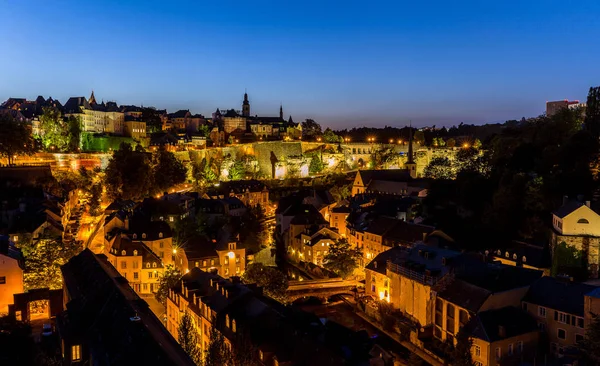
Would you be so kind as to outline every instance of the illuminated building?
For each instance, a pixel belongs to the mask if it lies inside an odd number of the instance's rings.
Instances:
[[[9,305],[13,303],[13,295],[16,294],[22,293],[24,288],[23,276],[24,260],[19,249],[16,248],[14,243],[6,236],[0,236],[0,314],[7,315]]]

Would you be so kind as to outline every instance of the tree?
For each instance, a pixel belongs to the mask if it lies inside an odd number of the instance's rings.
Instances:
[[[227,141],[229,145],[233,144],[234,143],[234,139],[233,135],[231,135],[229,136]]]
[[[286,292],[288,285],[288,281],[286,275],[277,269],[273,267],[264,266],[262,263],[252,263],[247,267],[242,279],[246,283],[254,283],[263,288],[265,294],[279,301],[286,302]]]
[[[475,139],[472,145],[474,149],[480,149],[482,145],[481,141],[479,139]]]
[[[335,185],[329,190],[335,201],[338,202],[347,198],[350,197],[351,193],[351,185],[345,184],[341,184],[343,185]]]
[[[585,124],[586,130],[590,132],[597,140],[600,135],[600,87],[590,87],[587,100]]]
[[[455,139],[451,138],[446,141],[446,146],[450,148],[452,148],[456,146],[456,142]]]
[[[66,124],[61,113],[57,108],[51,107],[43,107],[43,114],[39,116],[40,125],[40,129],[42,132],[41,140],[44,148],[49,151],[63,152],[68,150],[69,146],[69,124]]]
[[[197,365],[201,364],[201,352],[198,346],[198,340],[197,333],[191,317],[186,310],[181,317],[178,329],[178,341],[183,350],[184,350]]]
[[[326,129],[323,133],[323,139],[325,142],[332,143],[338,143],[343,141],[343,138],[340,136],[334,133],[330,128],[326,128]]]
[[[424,176],[428,178],[439,179],[454,179],[456,176],[456,170],[453,166],[449,159],[445,157],[436,157],[431,160],[429,164],[425,167],[424,172]]]
[[[20,121],[5,113],[0,113],[0,156],[7,158],[8,164],[13,164],[15,155],[28,154],[35,152],[34,141],[27,127],[24,122]]]
[[[315,138],[323,134],[322,133],[321,126],[316,122],[312,119],[305,119],[307,120],[301,123],[302,131],[302,138],[308,140],[314,140]]]
[[[159,279],[157,292],[155,294],[156,299],[162,304],[166,306],[166,300],[168,296],[169,290],[178,283],[181,279],[182,275],[180,271],[172,265],[167,265],[164,270],[163,275]]]
[[[206,124],[204,124],[199,126],[198,131],[199,132],[201,136],[203,136],[208,139],[210,136],[211,128]]]
[[[321,172],[324,168],[324,165],[320,157],[317,153],[313,153],[312,155],[311,153],[311,161],[309,167],[309,172],[312,174],[317,174]]]
[[[67,147],[68,151],[73,152],[78,151],[81,143],[82,125],[80,118],[73,116],[69,116],[66,121],[67,127]]]
[[[100,213],[99,208],[100,210],[100,204],[102,192],[102,187],[100,183],[99,183],[91,185],[89,204],[89,214],[92,216],[98,216]]]
[[[76,241],[64,241],[59,238],[43,238],[35,241],[32,240],[19,245],[25,259],[24,280],[24,286],[26,290],[39,288],[62,289],[62,279],[60,267],[82,250],[81,244]]]
[[[228,179],[231,180],[239,180],[244,178],[245,174],[245,167],[243,162],[239,160],[235,160],[234,162],[229,169],[228,174]]]
[[[146,122],[146,128],[148,133],[156,133],[162,131],[162,121],[160,116],[156,109],[151,107],[142,108],[142,120]]]
[[[353,249],[345,238],[340,238],[333,243],[329,248],[329,251],[324,258],[324,267],[327,269],[332,271],[343,278],[346,278],[353,274],[354,270],[358,268],[359,262],[362,257],[362,253],[360,249]]]
[[[205,352],[203,366],[218,366],[227,365],[231,360],[231,353],[230,349],[226,346],[225,340],[222,334],[213,326],[210,333],[208,348]]]
[[[474,364],[471,353],[472,341],[467,334],[462,328],[457,335],[457,342],[451,354],[452,362],[452,366],[474,366]]]
[[[125,143],[121,143],[119,150],[114,152],[105,171],[105,183],[108,195],[110,199],[140,200],[152,192],[153,188],[153,177],[148,156],[146,153],[133,151],[130,144]],[[160,174],[156,171],[156,175]],[[167,180],[172,178],[164,178]]]
[[[419,143],[417,144],[424,145],[425,143],[425,139],[424,132],[420,130],[416,130],[413,136],[413,138],[414,142]]]
[[[187,175],[187,169],[182,162],[178,160],[172,152],[162,149],[153,154],[153,169],[154,177],[153,181],[154,183],[153,192],[160,192],[167,191],[172,187],[178,184],[185,182]]]
[[[588,325],[585,336],[584,340],[579,345],[582,351],[585,360],[589,362],[590,365],[600,365],[600,317],[596,314],[592,314],[592,322]]]

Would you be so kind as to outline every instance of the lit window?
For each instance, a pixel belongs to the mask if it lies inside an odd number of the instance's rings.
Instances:
[[[163,234],[161,231],[159,234],[159,238],[163,238]]]
[[[236,319],[232,320],[232,330],[235,334],[236,330],[236,322],[235,320]]]
[[[146,234],[144,232],[142,235],[143,240],[144,239],[146,238]]]
[[[474,345],[474,353],[476,357],[482,356],[481,355],[481,350],[480,346],[476,345]]]
[[[6,276],[0,276],[0,284],[6,284]]]
[[[134,272],[133,275],[134,280],[137,280],[138,278],[138,272]]]
[[[81,359],[81,346],[79,345],[75,345],[71,347],[71,357],[72,361],[80,361]]]
[[[169,219],[170,222],[173,222],[174,221],[174,217],[172,216],[170,216]]]
[[[137,256],[138,255],[138,251],[136,250],[134,250],[133,253],[134,256]]]
[[[150,268],[150,264],[148,261],[146,264],[146,268]]]
[[[157,267],[157,263],[155,262],[153,262],[152,265],[153,268],[156,268]]]
[[[121,253],[123,257],[124,256],[126,255],[126,251],[124,250],[123,249]]]

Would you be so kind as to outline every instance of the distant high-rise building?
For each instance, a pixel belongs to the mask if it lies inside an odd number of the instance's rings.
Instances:
[[[564,108],[573,109],[578,108],[582,108],[584,111],[586,107],[586,103],[581,103],[577,100],[573,101],[570,101],[567,99],[560,101],[554,101],[546,102],[546,116],[550,117],[551,116],[557,113]]]

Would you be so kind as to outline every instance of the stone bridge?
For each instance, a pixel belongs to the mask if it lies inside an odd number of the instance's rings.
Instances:
[[[288,300],[292,302],[304,297],[314,297],[326,300],[328,298],[335,295],[346,294],[354,296],[356,289],[358,283],[354,280],[343,280],[340,278],[335,278],[333,279],[307,280],[299,281],[289,281],[287,292]]]

